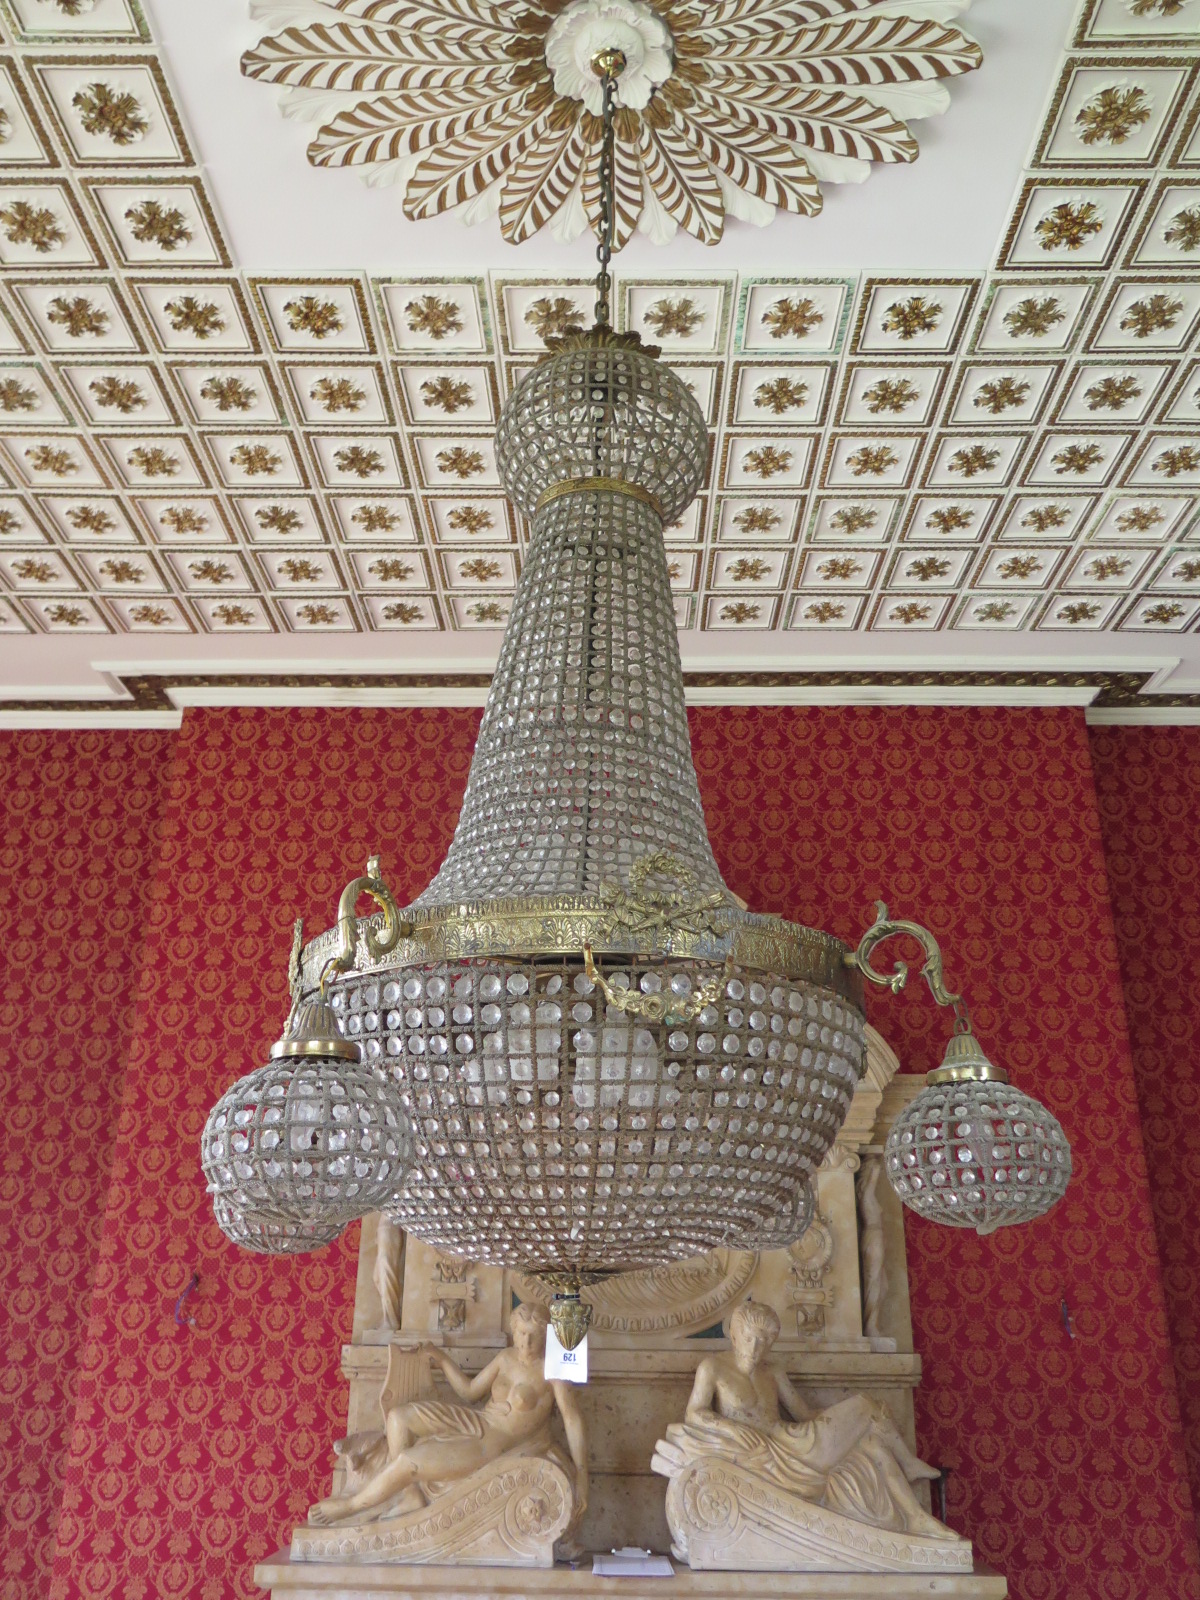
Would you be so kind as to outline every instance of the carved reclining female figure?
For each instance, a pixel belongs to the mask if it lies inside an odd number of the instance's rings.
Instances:
[[[749,1302],[737,1307],[728,1323],[732,1351],[704,1358],[698,1368],[684,1423],[670,1425],[652,1460],[653,1469],[672,1479],[700,1460],[722,1460],[796,1498],[865,1524],[926,1539],[959,1542],[956,1535],[926,1512],[913,1491],[912,1483],[938,1477],[937,1470],[919,1459],[908,1447],[884,1405],[860,1393],[815,1413],[804,1403],[783,1371],[764,1364],[781,1328],[777,1314],[767,1305]],[[782,1420],[781,1405],[793,1421]]]
[[[464,1404],[438,1400],[418,1400],[392,1407],[386,1416],[386,1454],[360,1488],[316,1503],[309,1512],[309,1523],[321,1525],[374,1517],[385,1506],[389,1515],[416,1508],[449,1484],[464,1479],[504,1455],[541,1455],[555,1451],[550,1425],[556,1407],[561,1416],[574,1468],[575,1522],[582,1513],[587,1499],[587,1443],[583,1420],[571,1384],[545,1380],[543,1369],[548,1316],[540,1306],[523,1303],[511,1314],[511,1344],[473,1378],[463,1372],[444,1349],[424,1344],[420,1351],[439,1365],[450,1387]],[[473,1403],[486,1398],[478,1410]]]

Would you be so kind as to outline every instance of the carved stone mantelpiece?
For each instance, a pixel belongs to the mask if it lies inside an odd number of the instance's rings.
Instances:
[[[270,1590],[272,1600],[372,1600],[376,1596],[391,1596],[395,1600],[611,1600],[615,1593],[621,1600],[1006,1600],[1008,1587],[1003,1576],[983,1567],[972,1574],[931,1574],[727,1573],[678,1571],[673,1579],[596,1578],[590,1572],[590,1562],[578,1570],[558,1566],[551,1571],[461,1568],[448,1575],[445,1569],[375,1565],[294,1563],[282,1552],[255,1567],[255,1583]]]
[[[809,1406],[821,1410],[857,1392],[883,1403],[910,1446],[914,1443],[912,1393],[920,1379],[920,1359],[913,1350],[901,1207],[888,1184],[873,1185],[865,1203],[861,1192],[894,1115],[922,1082],[895,1078],[897,1059],[869,1029],[868,1067],[837,1143],[817,1177],[817,1221],[792,1249],[759,1254],[724,1251],[654,1272],[625,1275],[585,1290],[595,1309],[589,1340],[589,1383],[577,1392],[589,1435],[591,1485],[586,1514],[570,1536],[588,1551],[635,1545],[666,1551],[671,1543],[665,1512],[666,1483],[650,1471],[655,1444],[684,1412],[701,1356],[729,1347],[722,1326],[735,1306],[750,1297],[774,1307],[783,1330],[773,1353]],[[544,1299],[542,1286],[499,1269],[451,1258],[409,1236],[401,1244],[379,1236],[378,1218],[363,1224],[352,1342],[343,1349],[342,1371],[350,1383],[348,1434],[381,1428],[381,1405],[412,1397],[397,1390],[397,1372],[417,1370],[415,1352],[421,1344],[440,1346],[467,1373],[480,1371],[506,1344],[513,1304]],[[419,1567],[386,1566],[411,1559],[399,1553],[406,1530],[396,1526],[388,1554],[361,1550],[352,1563],[356,1583],[337,1589],[338,1552],[325,1543],[340,1530],[302,1529],[294,1554],[307,1556],[270,1580],[279,1594],[429,1593]],[[1002,1596],[1003,1580],[935,1574],[921,1578],[920,1596]],[[674,1586],[705,1595],[783,1594],[765,1579],[748,1591],[745,1577],[705,1588],[710,1573],[679,1573]],[[398,1259],[401,1276],[399,1329],[389,1328],[381,1293],[394,1284],[386,1268]],[[530,1574],[514,1574],[510,1585],[494,1589],[508,1600],[541,1593]],[[900,1575],[885,1589],[856,1586],[837,1594],[907,1596],[909,1579]],[[450,1557],[461,1569],[452,1592],[475,1594],[468,1554]],[[828,1594],[792,1573],[788,1595]],[[449,1392],[437,1374],[421,1393],[447,1400]],[[565,1592],[574,1592],[585,1575],[560,1568]],[[869,1268],[870,1333],[864,1329],[864,1268]],[[331,1587],[313,1589],[308,1576],[319,1564]],[[347,1488],[346,1461],[334,1473],[334,1494]],[[622,1580],[622,1600],[637,1600],[636,1587]],[[390,1570],[397,1577],[366,1578]],[[306,1557],[320,1546],[319,1562]]]

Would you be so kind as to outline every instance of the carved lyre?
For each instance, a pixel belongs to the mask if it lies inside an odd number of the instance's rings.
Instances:
[[[380,1395],[381,1414],[385,1425],[388,1411],[394,1407],[416,1400],[432,1398],[435,1393],[429,1359],[418,1350],[406,1350],[393,1343],[389,1347],[387,1372]]]

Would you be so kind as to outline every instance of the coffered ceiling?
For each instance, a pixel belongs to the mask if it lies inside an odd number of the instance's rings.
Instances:
[[[279,88],[238,72],[242,53],[363,12],[381,26],[390,7],[353,0],[339,14],[307,1],[180,0],[0,0],[0,700],[119,704],[128,673],[487,674],[520,570],[527,532],[501,497],[490,436],[500,404],[541,350],[541,334],[590,319],[590,242],[542,231],[514,247],[496,217],[406,219],[402,184],[375,186],[305,159],[308,142],[346,109],[345,90]],[[684,662],[693,670],[991,672],[1139,671],[1178,696],[1200,687],[1200,0],[954,0],[908,0],[887,12],[966,29],[983,47],[983,66],[952,78],[942,114],[912,122],[920,159],[875,167],[866,182],[824,182],[820,216],[780,214],[764,228],[727,214],[720,242],[706,246],[683,228],[665,246],[635,232],[618,259],[616,320],[651,337],[694,390],[713,430],[709,485],[667,537]],[[691,15],[735,13],[739,7],[691,2]]]

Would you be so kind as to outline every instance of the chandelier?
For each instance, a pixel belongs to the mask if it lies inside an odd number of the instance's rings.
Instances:
[[[589,1314],[580,1288],[610,1273],[661,1265],[716,1248],[773,1249],[801,1236],[813,1216],[813,1179],[843,1122],[865,1063],[864,978],[898,989],[906,969],[884,978],[869,963],[879,940],[906,932],[922,941],[932,993],[959,1016],[947,1060],[893,1127],[886,1168],[902,1200],[929,1218],[987,1229],[1048,1210],[1070,1178],[1069,1148],[1056,1121],[982,1057],[960,999],[945,991],[936,943],[917,925],[879,919],[855,952],[829,935],[750,910],[725,884],[711,852],[692,757],[662,531],[693,499],[707,473],[708,431],[690,391],[637,335],[613,331],[610,316],[615,86],[625,60],[615,47],[594,56],[603,102],[596,321],[590,330],[547,339],[548,354],[515,388],[498,423],[497,456],[506,493],[531,522],[530,543],[482,722],[453,843],[435,879],[410,907],[398,908],[374,859],[342,895],[336,927],[293,952],[293,1011],[272,1065],[242,1080],[215,1107],[204,1134],[203,1161],[221,1228],[250,1249],[288,1251],[319,1247],[352,1217],[377,1209],[435,1248],[539,1276],[554,1290],[553,1323],[567,1347],[583,1337]],[[354,908],[365,891],[380,909],[359,921]]]

